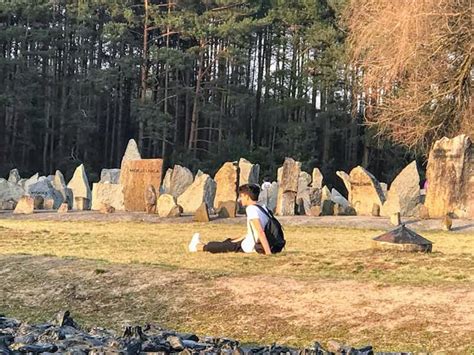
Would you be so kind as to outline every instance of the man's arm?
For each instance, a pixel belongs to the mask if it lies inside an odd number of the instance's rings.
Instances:
[[[251,219],[250,221],[251,227],[260,242],[261,243],[265,253],[265,255],[269,255],[272,254],[271,251],[269,244],[264,231],[262,227],[259,219],[258,218],[256,219]]]

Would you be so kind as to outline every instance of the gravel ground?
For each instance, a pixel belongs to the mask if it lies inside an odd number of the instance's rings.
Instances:
[[[144,213],[134,212],[116,212],[112,214],[102,214],[96,211],[71,211],[66,214],[59,214],[54,211],[36,211],[31,215],[15,215],[10,211],[0,211],[0,219],[27,220],[54,221],[108,221],[113,222],[124,221],[154,223],[193,223],[192,216],[184,216],[177,218],[161,218],[156,215],[149,215]],[[379,217],[355,216],[326,216],[320,217],[298,216],[283,216],[278,218],[284,226],[300,226],[317,227],[366,229],[389,230],[394,228],[390,223],[389,218]],[[422,231],[430,231],[441,230],[442,225],[440,219],[435,219],[421,220],[410,218],[405,218],[401,221],[412,229]],[[454,219],[452,232],[474,233],[474,220],[462,219]],[[211,223],[222,224],[245,224],[245,216],[240,215],[236,218],[230,219],[220,219],[215,216],[211,217]]]

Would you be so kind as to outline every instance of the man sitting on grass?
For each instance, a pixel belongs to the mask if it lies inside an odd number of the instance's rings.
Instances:
[[[194,234],[188,248],[190,252],[204,251],[212,253],[238,252],[251,253],[256,251],[263,254],[272,254],[271,248],[267,239],[265,232],[265,228],[270,219],[267,207],[257,205],[260,189],[258,185],[250,184],[246,184],[239,187],[239,201],[246,210],[247,220],[247,234],[242,237],[233,239],[229,238],[221,242],[214,241],[206,243],[201,242],[199,233]]]

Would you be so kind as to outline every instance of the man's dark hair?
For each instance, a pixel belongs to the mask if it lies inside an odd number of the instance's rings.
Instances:
[[[245,194],[249,196],[251,200],[256,201],[258,201],[258,199],[260,192],[260,188],[258,185],[254,184],[245,184],[241,186],[240,186],[238,190],[239,194]]]

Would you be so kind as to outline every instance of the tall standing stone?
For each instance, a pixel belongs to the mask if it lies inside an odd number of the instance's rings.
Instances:
[[[342,171],[338,171],[337,170],[336,175],[341,178],[348,193],[348,201],[351,201],[351,191],[352,189],[350,177],[346,172]]]
[[[120,179],[120,175],[121,169],[117,169],[116,168],[112,169],[103,169],[101,170],[101,174],[100,183],[120,184],[119,183]]]
[[[156,188],[152,185],[148,185],[146,189],[145,190],[144,196],[146,209],[146,213],[151,214],[156,213],[157,195]],[[157,194],[160,195],[160,193]]]
[[[310,196],[312,188],[310,186],[312,181],[312,177],[307,172],[301,171],[298,180],[298,189],[296,198],[297,210],[298,214],[303,215],[309,215],[311,208],[311,198]]]
[[[171,190],[171,180],[173,172],[173,170],[172,168],[168,168],[164,176],[160,193],[165,194],[170,194]]]
[[[176,198],[180,196],[193,182],[194,178],[192,172],[187,168],[179,165],[175,165],[172,171],[170,183],[170,189],[169,193]]]
[[[67,187],[63,174],[58,170],[56,170],[53,181],[52,182],[53,187],[62,197],[62,202],[58,205],[56,200],[55,199],[53,208],[59,208],[59,206],[63,203],[68,203],[69,208],[72,208],[73,204],[73,195],[72,190]]]
[[[312,185],[310,185],[314,188],[318,188],[321,189],[323,185],[323,176],[321,172],[318,168],[314,168],[312,174]]]
[[[135,160],[139,160],[141,159],[141,155],[138,148],[136,141],[134,139],[130,139],[128,143],[124,154],[121,163],[121,167],[122,167],[125,161]]]
[[[9,176],[8,181],[13,184],[18,184],[21,179],[18,169],[12,169],[9,174]]]
[[[385,200],[380,184],[374,176],[361,166],[358,166],[351,171],[350,176],[351,187],[350,200],[351,205],[355,208],[357,215],[362,215],[371,216],[374,209],[375,204],[379,206],[379,210]]]
[[[140,160],[124,160],[121,171],[120,182],[123,187],[124,197],[124,206],[126,211],[143,212],[146,210],[146,203],[144,197],[145,192],[149,185],[153,185],[158,195],[161,183],[163,159],[142,159]]]
[[[259,164],[253,164],[247,160],[243,158],[242,157],[239,161],[239,186],[241,186],[245,184],[258,184],[259,180],[260,166]]]
[[[113,207],[116,211],[124,211],[125,207],[124,204],[124,200],[123,187],[121,184],[101,183],[94,183],[92,190],[92,210],[100,210],[103,205],[109,205]]]
[[[204,173],[203,171],[199,169],[196,174],[194,180],[195,180],[200,176],[204,174]]]
[[[331,192],[327,186],[324,186],[321,190],[321,204],[325,201],[330,200],[331,202],[331,196],[332,198]]]
[[[273,212],[275,211],[277,203],[278,195],[278,183],[276,182],[272,182],[271,186],[263,190],[261,190],[259,197],[259,203],[264,205]]]
[[[386,199],[387,199],[388,193],[388,184],[386,183],[380,182],[380,185],[383,193]]]
[[[207,174],[203,174],[195,178],[197,179],[193,182],[183,194],[178,197],[177,202],[183,209],[183,213],[188,214],[194,214],[203,203],[206,203],[207,206],[211,206],[214,202],[216,191],[216,182]]]
[[[22,186],[21,187],[27,192],[29,191],[29,187],[34,184],[36,184],[39,180],[39,174],[37,173],[35,174],[26,180],[24,182]]]
[[[89,209],[92,197],[92,195],[85,169],[83,163],[77,167],[72,178],[69,182],[67,186],[72,191],[73,197],[73,209]],[[81,201],[76,198],[82,198],[86,200],[83,206],[79,206],[77,201]]]
[[[219,208],[219,204],[222,202],[233,201],[237,201],[238,175],[238,167],[234,163],[230,162],[226,162],[219,170],[216,174],[214,179],[217,185],[215,198],[214,201],[214,207],[215,209]]]
[[[426,175],[428,184],[426,195],[425,205],[428,209],[431,218],[442,218],[447,214],[453,212],[460,217],[474,218],[474,150],[473,145],[470,139],[467,135],[460,135],[452,139],[443,138],[435,143],[429,155]]]
[[[382,216],[390,217],[395,213],[399,212],[401,216],[413,216],[416,208],[420,201],[420,187],[419,189],[420,180],[416,162],[415,160],[401,171],[392,183],[387,194],[387,200],[383,205],[380,212]]]
[[[276,211],[276,215],[295,215],[295,209],[296,197],[298,190],[298,180],[301,170],[301,163],[296,161],[291,158],[286,158],[282,168],[279,171],[279,176],[280,180],[278,181],[279,185],[278,197]]]
[[[338,191],[334,188],[331,191],[331,199],[334,203],[346,208],[350,206],[350,204],[346,198]]]
[[[6,180],[7,179],[0,178],[0,205],[5,206],[9,205],[16,204],[19,200],[25,193],[25,192],[21,187]]]

